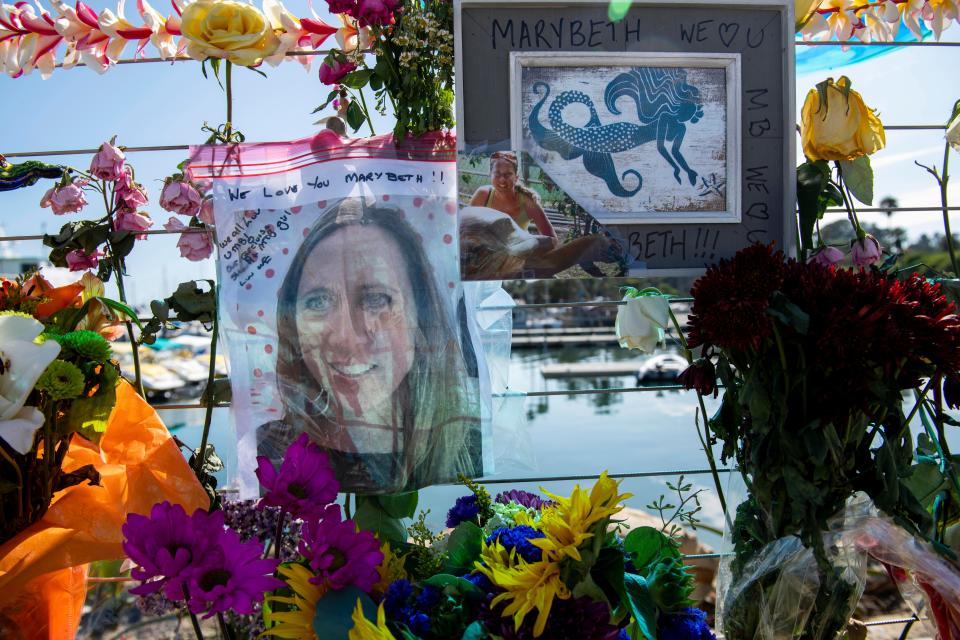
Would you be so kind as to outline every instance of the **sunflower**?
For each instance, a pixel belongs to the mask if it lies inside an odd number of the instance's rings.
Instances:
[[[278,567],[278,573],[287,583],[293,592],[293,597],[279,596],[269,596],[265,599],[271,603],[279,603],[291,606],[289,611],[264,610],[264,619],[269,627],[263,635],[294,640],[318,640],[314,630],[313,621],[317,603],[328,589],[311,583],[310,579],[316,575],[301,564],[285,564]]]
[[[383,603],[380,604],[377,611],[377,622],[375,624],[367,620],[364,615],[360,599],[358,597],[356,607],[353,613],[352,618],[354,625],[350,630],[348,634],[348,640],[396,640],[386,625],[386,618]]]

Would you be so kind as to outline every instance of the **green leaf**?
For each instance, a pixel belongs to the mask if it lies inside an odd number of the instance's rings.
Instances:
[[[767,310],[767,314],[775,318],[787,326],[792,328],[802,335],[806,335],[809,328],[810,318],[809,314],[793,303],[783,293],[776,291],[771,295],[770,305]]]
[[[447,547],[448,558],[444,570],[447,574],[463,574],[473,570],[475,561],[479,559],[484,538],[483,530],[474,523],[467,521],[459,524],[450,535]]]
[[[110,234],[110,246],[113,252],[112,257],[117,260],[124,258],[129,255],[135,245],[136,237],[133,233],[126,231],[117,231]]]
[[[600,552],[591,572],[592,579],[603,591],[607,599],[614,607],[627,598],[624,588],[624,557],[619,548],[615,547],[604,547]]]
[[[352,89],[360,89],[367,85],[373,73],[373,71],[369,69],[360,69],[352,72],[343,77],[340,83]]]
[[[360,129],[366,119],[363,109],[357,101],[352,101],[347,108],[346,117],[347,122],[355,132]]]
[[[377,607],[366,593],[353,585],[340,590],[331,590],[317,601],[313,623],[313,627],[317,637],[326,640],[348,640],[349,631],[355,626],[351,617],[359,599],[364,615],[368,620],[375,621],[377,614]]]
[[[383,86],[383,80],[378,74],[374,72],[371,76],[369,80],[369,84],[372,90],[376,92],[380,90]]]
[[[626,601],[635,622],[643,637],[649,640],[656,640],[657,614],[657,608],[648,591],[647,584],[643,577],[627,573],[624,577],[624,583],[627,596]]]
[[[481,622],[477,621],[474,621],[466,628],[460,640],[486,640],[491,637]]]
[[[0,495],[16,491],[20,488],[16,483],[6,480],[0,479]]]
[[[852,161],[839,161],[844,182],[854,196],[861,202],[867,205],[873,205],[873,186],[874,176],[868,156],[864,155]]]
[[[377,496],[380,505],[389,516],[395,518],[411,518],[415,515],[418,502],[418,491],[396,494],[385,494]]]
[[[353,519],[358,527],[372,532],[382,541],[388,541],[392,543],[404,543],[407,539],[407,532],[399,519],[391,517],[383,508],[376,496],[370,496],[356,495],[357,504]]]
[[[649,565],[658,561],[663,557],[679,557],[679,553],[673,543],[659,530],[649,526],[634,528],[626,537],[623,544],[625,552],[630,555],[634,565],[640,572]]]
[[[804,251],[810,252],[814,247],[813,234],[816,221],[822,218],[824,211],[820,205],[821,195],[829,181],[829,167],[825,161],[808,162],[797,167],[797,201],[798,207],[801,245]]]
[[[184,322],[196,320],[206,324],[211,323],[216,315],[216,296],[214,282],[210,280],[200,280],[180,283],[173,295],[163,300],[175,314],[175,319]],[[208,288],[204,289],[200,288],[199,283],[206,283]]]
[[[479,587],[464,578],[449,574],[436,574],[424,581],[424,583],[442,590],[448,595],[470,596],[474,599],[483,599],[486,595]]]

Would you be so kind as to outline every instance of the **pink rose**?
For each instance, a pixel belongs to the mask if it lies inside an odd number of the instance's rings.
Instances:
[[[160,206],[165,210],[182,215],[191,216],[197,215],[201,209],[202,199],[200,193],[188,182],[168,180],[165,184],[160,197]]]
[[[97,268],[98,264],[98,259],[104,255],[101,251],[95,251],[91,254],[87,254],[78,249],[67,254],[65,258],[70,271],[78,271]]]
[[[823,246],[811,255],[808,259],[807,263],[815,263],[824,266],[832,266],[837,264],[842,261],[845,255],[843,251],[838,248],[831,246]]]
[[[400,0],[359,0],[356,15],[357,20],[360,27],[372,25],[388,25],[395,23],[394,13],[401,5]]]
[[[181,252],[181,256],[192,261],[198,261],[208,258],[212,253],[213,247],[210,236],[207,232],[191,231],[185,231],[189,228],[178,219],[171,217],[165,225],[164,223],[164,228],[169,231],[182,231],[181,235],[177,245]]]
[[[876,238],[870,234],[866,234],[863,238],[855,240],[851,243],[851,259],[854,265],[858,267],[866,267],[879,261],[882,256],[882,250],[880,244]]]
[[[115,216],[114,226],[117,231],[126,231],[137,232],[144,231],[153,226],[153,220],[146,215],[133,211],[121,211]],[[146,236],[140,235],[141,239]]]
[[[115,191],[117,198],[117,203],[119,211],[125,211],[134,212],[148,203],[148,199],[144,188],[138,183],[134,182],[129,167],[127,167],[122,178],[118,180]]]
[[[331,56],[328,56],[319,69],[319,78],[322,83],[326,85],[335,85],[339,83],[341,79],[349,73],[358,67],[354,62],[350,61],[339,62]]]
[[[200,211],[197,216],[199,220],[205,224],[212,226],[215,224],[214,220],[214,204],[212,198],[204,198]]]
[[[104,142],[101,146],[91,162],[90,171],[93,175],[102,180],[114,181],[123,178],[125,174],[124,168],[125,156],[122,151],[108,142]]]
[[[57,215],[62,215],[68,213],[79,212],[87,203],[81,187],[87,183],[84,181],[75,181],[63,186],[56,186],[48,190],[40,201],[40,206],[44,208],[48,207],[52,208],[53,213]]]

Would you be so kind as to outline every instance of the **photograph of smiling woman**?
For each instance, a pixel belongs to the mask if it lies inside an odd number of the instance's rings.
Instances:
[[[278,293],[277,316],[278,349],[277,384],[284,411],[283,419],[259,427],[258,452],[278,461],[288,443],[304,431],[329,452],[343,491],[367,493],[397,492],[482,473],[479,385],[473,348],[462,322],[462,299],[455,311],[451,299],[441,296],[421,238],[396,208],[366,205],[361,199],[348,197],[325,211],[299,247]]]

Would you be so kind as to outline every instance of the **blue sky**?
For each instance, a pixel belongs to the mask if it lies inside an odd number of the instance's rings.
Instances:
[[[57,69],[48,81],[37,73],[18,79],[0,78],[0,95],[8,108],[0,138],[0,152],[92,148],[116,134],[120,144],[135,146],[203,143],[202,123],[219,124],[225,119],[224,94],[212,77],[205,81],[196,62],[119,65],[101,76],[87,68]],[[833,70],[797,75],[798,108],[807,90],[828,75],[846,75],[889,125],[942,123],[960,92],[955,70],[960,68],[960,47],[913,47]],[[263,66],[268,78],[238,67],[234,74],[234,124],[252,141],[283,140],[309,136],[318,128],[313,124],[322,114],[310,114],[329,92],[316,77],[317,60],[309,73],[293,60],[274,68]],[[941,164],[943,132],[890,131],[887,148],[874,156],[877,197],[895,195],[903,206],[930,206],[940,204],[935,183],[912,161]],[[180,258],[175,237],[153,236],[136,247],[127,262],[132,275],[127,294],[137,304],[168,295],[180,281],[214,275],[213,260],[192,264]],[[0,223],[8,236],[55,232],[67,220],[37,206],[49,182],[3,194]],[[185,156],[183,152],[129,153],[138,178],[149,190],[151,202],[147,210],[160,225],[170,216],[156,205],[162,181]],[[942,229],[939,213],[904,213],[894,217],[891,224],[908,227],[914,236]],[[0,249],[22,255],[47,255],[41,242],[21,242]],[[52,156],[44,160],[87,168],[90,156]],[[960,204],[960,158],[953,156],[956,177],[950,193],[955,204]],[[305,1],[287,2],[287,8],[298,15],[310,15]],[[387,120],[378,117],[376,133],[384,133],[392,126]],[[944,33],[944,40],[957,40],[957,26]],[[323,1],[314,6],[333,25]],[[96,11],[113,4],[90,2]],[[799,60],[804,60],[804,48],[798,47]],[[128,5],[128,20],[137,21]],[[888,224],[882,213],[875,221]],[[132,45],[123,57],[132,56]]]

